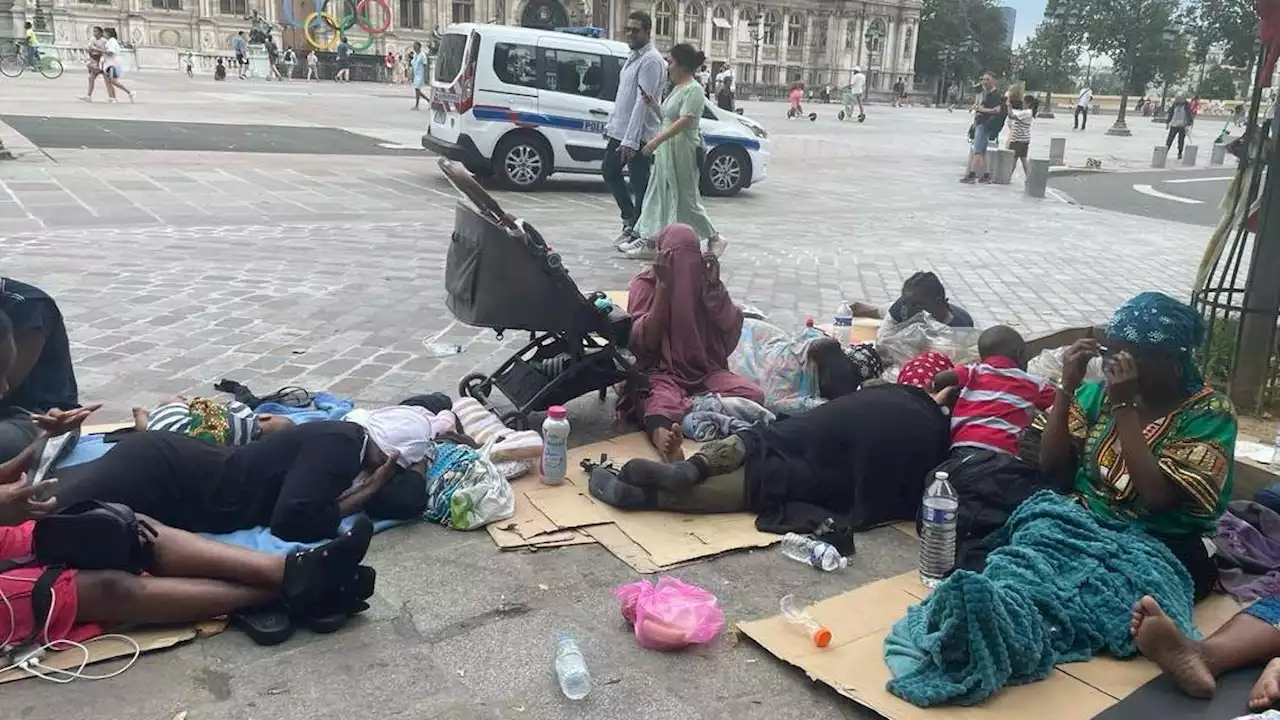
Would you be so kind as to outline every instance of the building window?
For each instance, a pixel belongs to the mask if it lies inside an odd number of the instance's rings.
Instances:
[[[761,68],[762,72],[762,78],[761,82],[764,84],[777,84],[779,81],[779,70],[778,66],[772,65],[766,65]]]
[[[654,22],[653,29],[655,36],[668,38],[673,37],[673,10],[671,4],[666,0],[662,0],[656,4],[653,18]]]
[[[883,39],[887,33],[883,20],[876,19],[871,25],[867,31],[866,36],[866,45],[868,52],[880,52],[883,47]]]
[[[725,6],[721,6],[714,9],[712,21],[712,38],[713,42],[727,42],[729,39],[731,24],[729,20],[729,11]]]
[[[696,2],[692,2],[687,5],[685,9],[683,21],[683,30],[685,38],[701,41],[703,33],[703,28],[704,12],[702,6]]]
[[[827,36],[829,28],[828,20],[824,18],[817,21],[815,28],[816,37],[813,39],[818,50],[821,51],[826,49],[828,40]]]
[[[423,7],[423,0],[399,0],[399,27],[405,28],[420,29],[424,28]]]
[[[777,45],[778,37],[778,27],[780,23],[780,19],[777,13],[773,11],[770,11],[765,14],[763,24],[763,42],[767,45]]]
[[[854,17],[847,20],[847,25],[845,37],[845,51],[854,51],[856,44],[857,21]]]
[[[909,59],[912,57],[912,48],[914,32],[913,28],[909,27],[905,31],[905,36],[903,50],[903,59]]]
[[[452,23],[470,23],[474,21],[474,5],[472,0],[453,0],[452,5]]]
[[[225,15],[233,15],[243,17],[248,16],[247,0],[219,0],[219,13]]]
[[[797,47],[803,45],[804,35],[804,21],[800,14],[793,14],[788,17],[787,32],[787,43],[788,47]]]
[[[802,77],[802,68],[798,66],[789,66],[787,69],[787,82],[792,83],[801,81]]]
[[[151,0],[151,4],[154,9],[167,10],[182,10],[182,0]]]

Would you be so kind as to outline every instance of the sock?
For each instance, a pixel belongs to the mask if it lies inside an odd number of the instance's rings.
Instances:
[[[623,509],[654,509],[657,504],[657,490],[652,488],[647,489],[633,486],[623,482],[611,471],[598,467],[589,477],[589,492],[595,498],[611,506]]]

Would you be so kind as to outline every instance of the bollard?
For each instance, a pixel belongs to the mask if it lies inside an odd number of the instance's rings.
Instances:
[[[1153,150],[1151,167],[1161,169],[1165,168],[1168,154],[1168,147],[1156,145]]]
[[[1226,145],[1221,143],[1215,143],[1212,150],[1210,164],[1213,165],[1220,165],[1224,164],[1227,150],[1226,149]]]
[[[1008,149],[998,149],[993,152],[988,152],[989,157],[994,156],[994,162],[990,169],[992,175],[992,179],[995,184],[1009,184],[1014,170],[1015,160],[1013,151]]]
[[[1196,165],[1198,150],[1198,145],[1185,145],[1182,161],[1182,166],[1192,167]]]
[[[1029,170],[1025,184],[1025,193],[1031,197],[1040,198],[1045,197],[1049,173],[1050,161],[1046,159],[1029,159]]]
[[[1048,163],[1052,167],[1061,166],[1065,165],[1065,152],[1066,138],[1056,138],[1051,138]]]

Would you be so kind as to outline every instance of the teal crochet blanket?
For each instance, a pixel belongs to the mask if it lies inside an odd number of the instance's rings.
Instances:
[[[1129,630],[1132,606],[1144,593],[1154,596],[1182,631],[1198,638],[1193,625],[1192,583],[1188,572],[1162,542],[1122,524],[1099,519],[1083,507],[1049,491],[1042,491],[1021,504],[993,539],[999,548],[991,553],[984,573],[957,571],[895,624],[885,642],[885,658],[894,676],[886,686],[894,694],[920,707],[948,704],[973,705],[1005,686],[1043,680],[1057,663],[1084,661],[1103,651],[1122,659],[1137,652]]]

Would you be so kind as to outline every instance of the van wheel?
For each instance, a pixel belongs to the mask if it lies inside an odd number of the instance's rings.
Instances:
[[[513,190],[526,191],[532,190],[542,184],[550,173],[552,160],[550,150],[540,138],[523,133],[506,136],[499,144],[493,159],[494,174],[504,185]]]
[[[716,147],[708,154],[701,172],[701,193],[707,196],[724,197],[736,195],[749,183],[751,170],[749,157],[742,148],[727,144]]]

